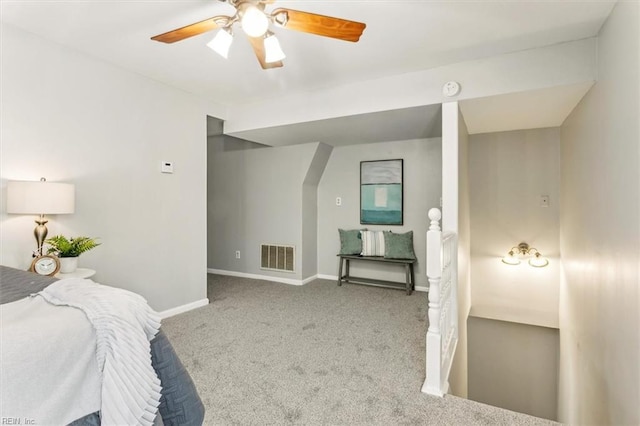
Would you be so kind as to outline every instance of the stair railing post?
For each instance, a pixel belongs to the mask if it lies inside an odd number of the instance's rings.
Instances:
[[[442,232],[440,226],[441,213],[439,209],[433,207],[429,212],[430,226],[426,236],[427,244],[427,274],[429,285],[429,298],[428,311],[429,325],[426,337],[426,379],[422,388],[422,392],[443,397],[441,386],[442,370],[442,337],[440,327],[441,306],[440,289],[442,274]]]

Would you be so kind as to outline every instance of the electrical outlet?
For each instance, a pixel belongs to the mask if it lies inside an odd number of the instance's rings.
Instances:
[[[342,201],[341,197],[336,197],[336,206],[340,206],[342,205]]]
[[[236,259],[240,259],[241,257],[241,253],[238,249],[235,253],[235,255]]]

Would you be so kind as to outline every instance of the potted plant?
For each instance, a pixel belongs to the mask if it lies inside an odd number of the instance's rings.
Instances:
[[[60,273],[73,273],[77,268],[77,264],[79,255],[92,249],[100,245],[95,238],[83,237],[68,238],[62,235],[58,235],[44,241],[50,246],[47,252],[49,254],[54,254],[60,258]]]

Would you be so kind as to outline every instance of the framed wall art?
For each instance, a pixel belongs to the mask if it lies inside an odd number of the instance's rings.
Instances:
[[[375,225],[403,225],[403,159],[394,160],[364,161],[360,162],[360,223]]]

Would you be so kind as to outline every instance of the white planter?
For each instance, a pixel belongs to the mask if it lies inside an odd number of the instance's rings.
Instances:
[[[60,262],[60,273],[72,273],[76,271],[78,264],[78,257],[61,257],[63,258],[59,258]]]

